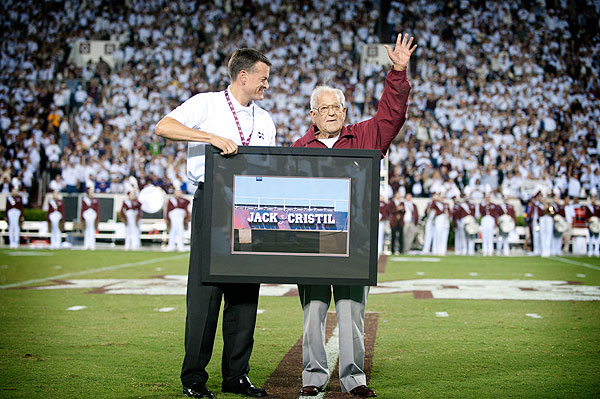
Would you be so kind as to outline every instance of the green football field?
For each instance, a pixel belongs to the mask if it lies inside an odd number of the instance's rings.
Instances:
[[[371,289],[366,311],[377,314],[377,326],[369,384],[382,398],[600,398],[600,259],[583,257],[540,258],[536,257],[411,257],[389,257],[384,272],[379,275],[379,287]],[[182,398],[179,374],[182,359],[185,311],[185,280],[188,258],[186,253],[54,250],[0,250],[0,398]],[[250,376],[255,385],[263,386],[302,334],[302,314],[297,296],[280,296],[263,286],[261,292],[273,294],[260,298]],[[220,393],[220,361],[222,341],[219,333],[210,365],[208,386],[219,399],[240,397]],[[298,397],[299,384],[289,387],[289,398]],[[301,363],[290,372],[300,378]],[[280,287],[280,292],[288,291],[291,287]]]

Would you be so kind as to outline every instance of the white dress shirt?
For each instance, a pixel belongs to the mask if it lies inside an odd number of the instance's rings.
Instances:
[[[167,115],[190,128],[196,129],[230,139],[240,147],[242,144],[236,123],[223,91],[215,92],[200,93],[187,100]],[[253,103],[246,107],[242,106],[235,98],[228,87],[230,98],[242,129],[245,140],[252,133],[249,146],[274,146],[276,132],[274,123],[269,113]],[[187,165],[187,177],[194,184],[204,181],[205,165],[204,151],[206,143],[194,142],[188,142]],[[254,131],[253,128],[253,111],[254,113]]]

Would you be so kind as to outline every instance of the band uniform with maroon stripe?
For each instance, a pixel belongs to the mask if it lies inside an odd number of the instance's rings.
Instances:
[[[98,226],[100,214],[99,201],[94,195],[93,188],[89,188],[86,195],[85,194],[81,201],[81,211],[80,218],[84,226],[84,244],[83,249],[89,249],[94,250],[96,242],[96,230]]]
[[[497,238],[496,247],[496,255],[501,255],[508,256],[510,253],[509,232],[504,232],[499,229]],[[496,207],[497,211],[497,217],[499,218],[503,215],[509,215],[513,220],[516,227],[516,214],[514,206],[505,201],[501,201]]]
[[[496,204],[492,203],[489,195],[486,195],[483,203],[479,204],[477,209],[480,217],[481,217],[481,230],[482,250],[483,256],[492,256],[494,253],[494,232],[497,222],[498,213]]]
[[[141,221],[142,215],[141,204],[137,199],[133,190],[128,191],[128,198],[124,200],[120,213],[121,221],[126,224],[125,235],[125,241],[124,250],[132,250],[139,249],[141,245]]]
[[[597,194],[593,192],[590,199],[590,203],[585,208],[585,220],[588,227],[587,232],[588,252],[587,254],[590,258],[591,256],[600,257],[600,234],[594,232],[590,230],[590,218],[595,217],[600,218],[600,206],[597,202]]]
[[[50,249],[59,249],[62,244],[62,239],[61,237],[62,229],[65,219],[64,203],[59,194],[58,191],[54,191],[51,198],[48,202],[48,210],[46,219],[50,233]]]
[[[451,215],[450,214],[450,210],[448,204],[444,202],[441,194],[435,194],[432,208],[435,213],[433,224],[434,224],[433,246],[432,244],[433,254],[440,256],[445,256],[447,251],[450,222]]]
[[[21,224],[24,219],[24,207],[23,200],[19,192],[18,187],[13,186],[11,193],[7,196],[6,203],[5,219],[7,220],[9,232],[9,248],[18,248],[20,240],[20,232]]]
[[[467,250],[466,233],[464,228],[464,224],[462,219],[466,216],[465,208],[462,207],[465,205],[464,198],[458,197],[454,201],[454,206],[452,212],[452,224],[455,230],[455,252],[458,256],[458,254],[466,255]]]
[[[421,253],[424,254],[429,254],[435,252],[435,248],[433,244],[435,232],[435,227],[434,222],[436,214],[435,205],[437,193],[433,193],[432,200],[428,204],[425,209],[424,214],[425,223],[423,245]]]
[[[171,251],[175,250],[180,251],[184,251],[184,234],[189,223],[190,217],[188,209],[190,203],[191,202],[181,196],[182,195],[181,190],[177,189],[174,193],[174,196],[170,198],[167,204],[167,209],[165,217],[167,223],[169,234],[167,250]]]
[[[563,238],[563,233],[556,229],[556,220],[554,220],[554,224],[552,241],[551,250],[551,256],[559,256],[562,254]],[[554,209],[556,215],[558,215],[566,220],[566,212],[564,204],[561,204],[560,199],[560,193],[554,197],[554,199],[551,204]]]

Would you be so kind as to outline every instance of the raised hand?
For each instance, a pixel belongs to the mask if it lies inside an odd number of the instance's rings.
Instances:
[[[390,59],[394,65],[394,69],[398,71],[402,71],[406,69],[407,65],[412,54],[417,47],[416,43],[411,49],[413,37],[408,38],[408,33],[403,36],[401,32],[397,37],[396,45],[393,51],[391,49],[388,45],[384,45],[388,53]]]

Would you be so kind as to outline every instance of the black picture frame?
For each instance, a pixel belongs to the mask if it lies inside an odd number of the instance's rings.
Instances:
[[[377,285],[377,251],[380,151],[376,150],[241,146],[236,155],[229,157],[220,155],[221,150],[207,145],[205,153],[205,175],[202,225],[211,227],[202,229],[201,268],[202,283],[278,283],[356,285]],[[248,176],[271,181],[275,178],[282,178],[289,184],[290,179],[299,178],[305,188],[312,188],[313,179],[331,179],[349,182],[347,212],[347,223],[330,227],[333,231],[325,231],[325,227],[317,228],[307,227],[303,230],[291,230],[290,223],[285,231],[276,226],[251,228],[251,239],[240,244],[240,231],[234,227],[236,176]],[[297,212],[311,213],[314,208],[321,213],[328,210],[308,207]],[[331,195],[344,197],[337,188]],[[236,250],[235,245],[246,245],[244,250]],[[285,197],[288,193],[283,192],[281,196]]]

